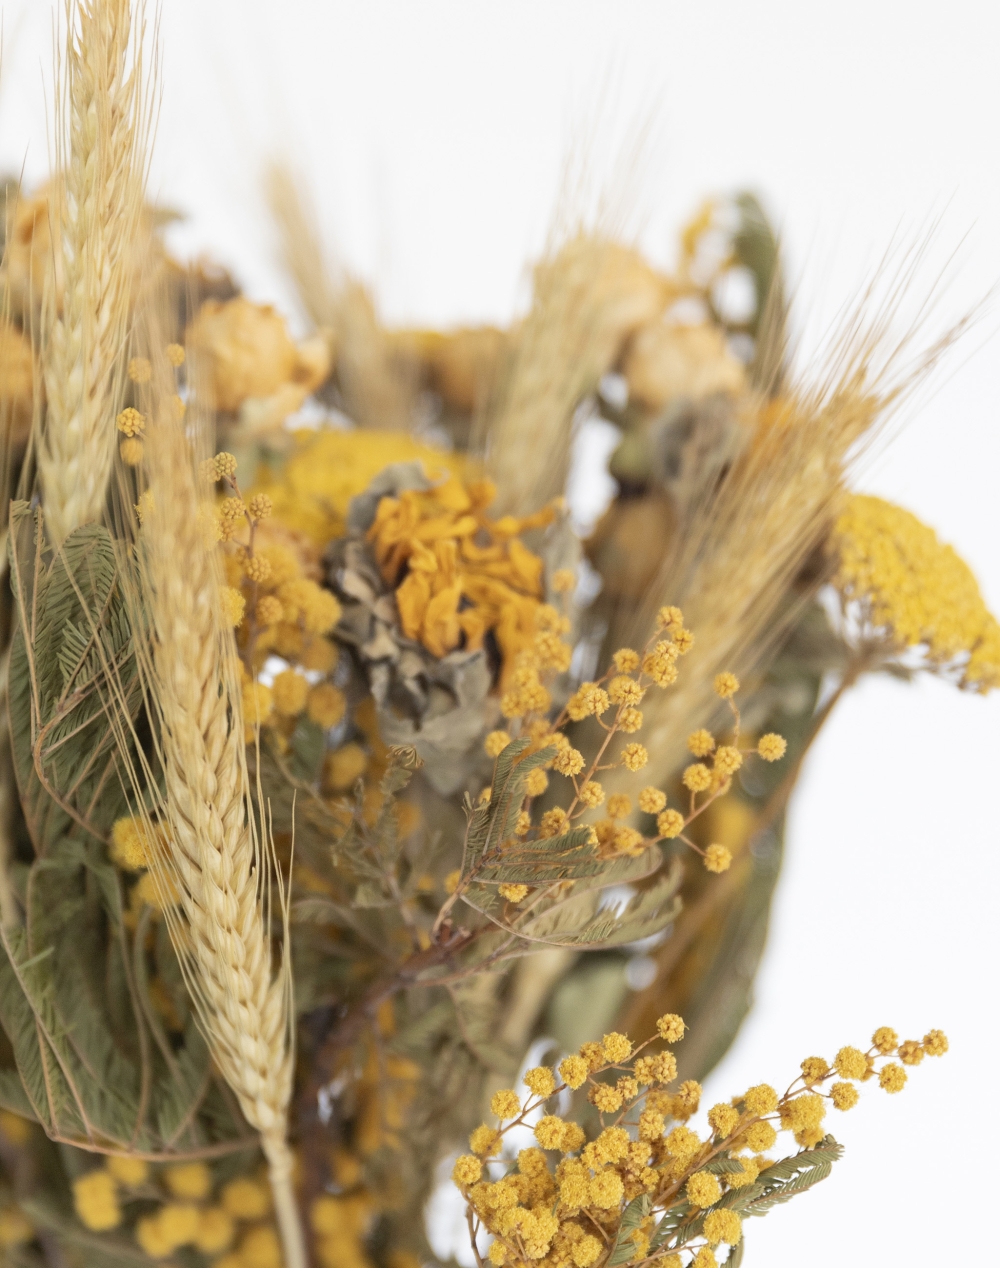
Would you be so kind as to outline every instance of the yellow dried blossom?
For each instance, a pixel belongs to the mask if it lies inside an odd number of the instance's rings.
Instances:
[[[641,701],[644,694],[643,690],[633,678],[623,675],[618,675],[611,680],[607,689],[608,698],[615,705],[637,706]]]
[[[691,733],[687,739],[687,747],[694,756],[702,758],[711,754],[715,747],[715,739],[709,731],[703,728]]]
[[[148,359],[143,357],[134,357],[128,362],[127,373],[129,378],[133,383],[140,384],[144,384],[149,382],[151,377],[151,365]]]
[[[777,733],[768,733],[760,737],[757,747],[757,753],[764,761],[773,762],[780,760],[784,755],[787,749],[787,741]]]
[[[572,721],[580,721],[586,717],[593,715],[600,716],[610,707],[610,700],[606,691],[593,682],[584,682],[566,704],[567,714]]]
[[[546,773],[543,769],[536,767],[528,773],[525,783],[526,794],[530,797],[536,797],[545,792],[548,786],[548,777]]]
[[[135,872],[149,866],[150,861],[147,840],[144,826],[141,821],[131,817],[117,819],[113,825],[109,853],[112,861],[125,870]]]
[[[621,756],[623,763],[628,770],[636,772],[648,765],[648,753],[645,747],[639,743],[630,743],[623,748]]]
[[[685,628],[674,631],[673,638],[673,644],[676,648],[679,654],[686,655],[692,649],[695,644],[695,637],[692,631]]]
[[[246,507],[243,499],[237,496],[232,496],[225,498],[219,509],[219,513],[224,520],[230,520],[235,521],[244,518],[246,514]]]
[[[244,618],[246,604],[243,595],[237,590],[232,587],[224,586],[221,591],[221,600],[223,616],[226,624],[235,628],[241,624]]]
[[[600,1113],[615,1113],[622,1107],[623,1097],[617,1089],[602,1083],[593,1086],[589,1089],[588,1098]]]
[[[272,684],[272,699],[275,712],[284,717],[294,717],[304,711],[309,693],[309,682],[305,677],[290,668],[276,675]]]
[[[255,613],[258,624],[262,626],[268,626],[275,625],[283,619],[284,609],[280,601],[275,596],[265,595],[258,602]]]
[[[658,627],[670,632],[675,632],[683,628],[683,612],[678,606],[668,605],[660,608],[656,619]]]
[[[615,667],[620,674],[632,674],[640,665],[640,656],[636,651],[630,648],[622,648],[614,653],[613,660]]]
[[[494,730],[487,735],[484,744],[484,750],[487,756],[494,759],[511,743],[511,737],[506,730]]]
[[[606,1060],[611,1064],[620,1064],[628,1058],[632,1050],[632,1044],[626,1035],[616,1032],[612,1032],[604,1035],[601,1045]]]
[[[675,682],[678,676],[676,660],[680,650],[675,644],[661,641],[643,658],[642,669],[657,685],[664,688]]]
[[[934,531],[909,512],[874,496],[852,496],[836,525],[834,538],[839,555],[839,567],[834,582],[846,601],[859,601],[872,625],[899,648],[925,646],[931,663],[948,664],[966,656],[961,684],[985,692],[1000,685],[1000,627],[986,607],[972,571],[951,547],[940,542]]]
[[[666,794],[650,785],[641,791],[638,798],[639,809],[645,813],[655,815],[660,813],[666,805]]]
[[[826,1107],[823,1097],[815,1093],[807,1093],[798,1096],[782,1105],[780,1113],[782,1128],[798,1132],[817,1127],[825,1115]]]
[[[907,1080],[906,1072],[900,1064],[890,1063],[882,1068],[879,1072],[879,1086],[884,1090],[890,1093],[896,1093],[902,1090]]]
[[[576,748],[566,747],[557,754],[553,762],[553,768],[561,774],[572,777],[580,773],[585,765],[583,755]]]
[[[470,1136],[470,1148],[473,1153],[481,1157],[488,1157],[496,1153],[499,1148],[501,1140],[500,1131],[483,1124],[473,1130]]]
[[[128,438],[141,436],[145,428],[146,420],[143,414],[133,407],[128,407],[118,414],[116,420],[116,429]]]
[[[165,355],[169,364],[175,368],[179,368],[185,362],[185,351],[183,347],[176,343],[169,343],[165,350]]]
[[[330,683],[323,682],[309,689],[306,701],[307,716],[314,722],[325,729],[335,726],[343,719],[346,709],[346,701],[342,692]]]
[[[265,582],[271,577],[272,567],[270,560],[263,556],[255,555],[247,558],[243,565],[246,576],[251,582],[260,584]]]
[[[681,1159],[688,1158],[697,1152],[701,1145],[699,1137],[687,1127],[679,1126],[672,1129],[665,1139],[666,1148],[672,1157]]]
[[[117,1156],[113,1155],[107,1158],[106,1166],[108,1171],[114,1178],[119,1183],[128,1187],[135,1187],[144,1183],[149,1175],[149,1163],[143,1159],[132,1156]]]
[[[704,792],[710,788],[712,781],[710,769],[702,763],[696,763],[686,767],[682,776],[683,785],[693,792]]]
[[[501,897],[514,904],[520,903],[527,895],[530,889],[527,885],[516,883],[505,883],[498,886],[498,892]]]
[[[602,785],[596,781],[588,781],[581,786],[578,795],[580,803],[584,806],[592,809],[601,805],[605,797],[605,791]]]
[[[144,454],[144,447],[142,441],[136,437],[122,441],[119,450],[122,461],[128,466],[136,467],[141,464]]]
[[[516,1118],[521,1112],[521,1104],[517,1094],[512,1090],[507,1089],[495,1092],[490,1101],[491,1112],[498,1118],[502,1120]]]
[[[734,673],[728,672],[724,672],[716,675],[713,681],[713,688],[716,694],[725,699],[730,698],[736,694],[739,689],[739,681]]]
[[[709,1172],[701,1171],[692,1175],[689,1179],[686,1186],[686,1194],[689,1202],[696,1207],[708,1207],[714,1204],[722,1195],[720,1183],[716,1176]]]
[[[949,1046],[947,1038],[942,1030],[935,1029],[928,1032],[923,1039],[923,1047],[928,1056],[937,1056],[944,1055],[948,1050]]]
[[[348,743],[328,754],[324,760],[323,775],[324,791],[339,793],[349,791],[364,774],[368,764],[368,757],[357,743]]]
[[[733,1158],[733,1161],[739,1162],[743,1168],[742,1172],[727,1173],[726,1178],[727,1184],[732,1188],[741,1188],[747,1186],[755,1181],[761,1168],[762,1159],[741,1156]]]
[[[713,843],[706,848],[703,860],[705,868],[710,872],[718,874],[728,870],[732,862],[732,855],[729,849],[721,844]]]
[[[589,1072],[589,1064],[583,1057],[575,1055],[569,1055],[562,1060],[558,1068],[560,1076],[568,1087],[575,1090],[582,1086],[586,1080]]]
[[[717,1268],[717,1262],[711,1249],[707,1246],[702,1246],[698,1251],[693,1260],[690,1261],[689,1268]]]
[[[163,1178],[173,1197],[198,1201],[203,1199],[211,1192],[212,1184],[211,1172],[205,1164],[196,1162],[171,1166],[164,1169]]]
[[[220,1194],[221,1203],[224,1209],[233,1217],[240,1220],[253,1220],[260,1219],[267,1215],[271,1208],[271,1195],[268,1186],[262,1182],[245,1177],[238,1177],[224,1184]]]
[[[657,1054],[647,1060],[651,1062],[650,1069],[654,1081],[664,1084],[672,1082],[677,1077],[677,1065],[675,1055],[669,1051]]]
[[[740,1120],[739,1112],[733,1107],[726,1103],[718,1103],[709,1110],[707,1117],[710,1124],[715,1130],[716,1134],[721,1137],[727,1137],[734,1131]]]
[[[216,479],[230,479],[235,475],[238,464],[234,454],[224,451],[217,453],[212,461]]]
[[[722,745],[716,751],[714,761],[714,770],[724,777],[730,776],[741,768],[743,761],[742,754],[734,746]]]
[[[838,1082],[832,1085],[830,1089],[830,1095],[835,1108],[842,1111],[848,1110],[858,1103],[859,1095],[858,1091],[852,1083]]]
[[[122,1218],[114,1179],[108,1171],[101,1169],[90,1171],[76,1178],[72,1184],[74,1207],[79,1218],[86,1227],[94,1231],[103,1231],[118,1227]]]
[[[809,1057],[804,1059],[800,1066],[805,1084],[813,1084],[825,1077],[829,1069],[828,1063],[821,1057]],[[838,1067],[838,1073],[844,1073]]]
[[[738,1244],[742,1235],[742,1223],[739,1214],[734,1210],[722,1208],[711,1212],[706,1216],[703,1228],[704,1235],[709,1245],[714,1246],[722,1242],[734,1247]]]
[[[774,1088],[766,1084],[762,1084],[749,1088],[743,1099],[748,1113],[756,1116],[773,1113],[777,1108],[779,1098]]]
[[[506,1262],[507,1255],[507,1251],[503,1242],[499,1240],[494,1240],[491,1244],[487,1253],[489,1261],[498,1268]]]
[[[699,1106],[702,1089],[700,1083],[695,1080],[685,1080],[679,1086],[672,1100],[672,1111],[675,1118],[689,1118],[697,1112]]]
[[[571,1258],[576,1268],[590,1268],[602,1254],[604,1250],[603,1243],[590,1234],[586,1234],[574,1244],[571,1253]]]
[[[286,619],[299,623],[306,632],[316,634],[326,634],[335,626],[341,615],[340,605],[334,596],[314,582],[304,578],[295,578],[284,582],[279,586],[277,594],[286,609]]]
[[[252,496],[248,503],[248,509],[251,516],[255,522],[259,522],[267,518],[272,514],[273,508],[273,504],[271,499],[267,494],[259,493]]]
[[[576,574],[574,570],[570,568],[556,569],[551,578],[552,589],[557,593],[570,593],[576,586]]]
[[[777,1137],[776,1130],[770,1122],[764,1121],[758,1121],[750,1126],[745,1133],[747,1146],[753,1153],[762,1153],[773,1146]]]
[[[534,1136],[543,1149],[562,1150],[567,1127],[570,1126],[563,1119],[555,1115],[546,1115],[541,1118],[534,1128]]]
[[[480,1179],[482,1172],[482,1165],[480,1159],[472,1155],[461,1155],[456,1161],[453,1167],[452,1174],[453,1181],[461,1187],[469,1187]]]
[[[837,1053],[833,1064],[836,1071],[842,1078],[857,1079],[864,1078],[867,1068],[867,1060],[864,1053],[854,1047],[847,1046],[840,1049]]]
[[[525,1085],[536,1095],[546,1098],[550,1097],[554,1092],[556,1087],[556,1080],[553,1071],[546,1067],[536,1067],[526,1072],[522,1079]]]
[[[668,1013],[657,1018],[656,1027],[658,1035],[668,1043],[678,1043],[683,1037],[686,1027],[682,1018],[676,1014]]]
[[[619,819],[627,817],[632,812],[632,805],[630,797],[626,794],[614,794],[608,799],[607,806],[607,811],[610,818],[615,819]]]
[[[898,1054],[901,1061],[906,1065],[917,1065],[921,1063],[925,1054],[923,1049],[917,1040],[907,1040],[900,1044],[898,1048]]]
[[[872,1039],[872,1044],[880,1054],[887,1055],[895,1050],[899,1041],[897,1032],[890,1027],[881,1027],[874,1032]]]
[[[609,1210],[618,1206],[624,1195],[624,1187],[621,1177],[614,1171],[603,1171],[592,1177],[588,1187],[588,1193],[590,1205],[602,1209]]]
[[[515,824],[514,833],[516,837],[522,837],[526,835],[530,829],[531,824],[530,815],[527,811],[521,810],[518,814]]]
[[[633,734],[640,730],[643,724],[643,715],[641,711],[635,708],[628,707],[621,710],[618,720],[619,729],[626,734]]]
[[[684,817],[675,809],[665,809],[657,816],[657,830],[660,836],[669,839],[674,839],[680,835],[684,827]]]

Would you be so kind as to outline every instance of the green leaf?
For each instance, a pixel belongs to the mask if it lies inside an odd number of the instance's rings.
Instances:
[[[623,1213],[618,1234],[610,1255],[606,1262],[606,1268],[613,1268],[626,1263],[635,1256],[637,1248],[631,1236],[639,1227],[644,1219],[648,1216],[650,1208],[650,1199],[648,1194],[643,1193],[629,1203]]]
[[[463,872],[467,875],[475,871],[483,861],[488,866],[493,863],[493,851],[498,851],[502,844],[514,837],[517,816],[523,804],[527,777],[531,771],[543,765],[555,756],[555,749],[547,748],[525,756],[531,742],[527,737],[514,740],[501,752],[496,761],[489,802],[468,808],[468,821]]]

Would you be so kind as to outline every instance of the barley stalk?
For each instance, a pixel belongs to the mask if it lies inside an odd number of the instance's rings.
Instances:
[[[252,811],[235,641],[222,616],[219,558],[206,533],[207,509],[199,492],[190,445],[175,411],[153,408],[147,453],[152,501],[139,541],[140,568],[150,639],[143,667],[148,697],[155,711],[166,792],[158,811],[169,845],[153,869],[160,885],[179,894],[178,906],[167,912],[170,932],[218,1068],[237,1095],[244,1117],[259,1133],[268,1162],[287,1268],[305,1268],[305,1249],[291,1185],[291,1157],[287,1142],[287,1111],[293,1075],[293,1043],[290,969],[287,952],[277,967],[272,963],[268,877],[272,860],[257,836]]]
[[[114,453],[116,407],[123,381],[123,356],[128,330],[131,285],[137,259],[150,122],[149,103],[142,72],[143,13],[140,5],[134,26],[128,0],[66,0],[66,51],[57,72],[59,81],[55,146],[57,171],[51,205],[55,259],[44,298],[42,345],[47,411],[38,449],[38,468],[50,533],[57,544],[77,526],[101,517]]]

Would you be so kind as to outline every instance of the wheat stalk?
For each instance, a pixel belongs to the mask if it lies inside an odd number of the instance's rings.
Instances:
[[[255,826],[247,764],[236,646],[222,613],[220,560],[206,528],[212,521],[204,489],[199,490],[191,445],[163,382],[171,371],[154,359],[154,385],[146,459],[150,475],[144,519],[137,550],[148,641],[137,649],[147,702],[156,720],[157,757],[164,774],[164,794],[159,798],[147,773],[144,790],[155,800],[158,831],[149,824],[149,840],[164,839],[168,845],[153,852],[152,870],[165,899],[175,894],[176,907],[165,902],[168,927],[217,1066],[234,1091],[246,1120],[259,1132],[268,1164],[287,1268],[306,1268],[304,1243],[292,1188],[287,1122],[294,1064],[293,1011],[285,903],[285,952],[278,967],[273,964],[270,937],[271,905],[268,881],[274,861],[266,837],[262,844]]]
[[[54,260],[44,298],[42,345],[47,411],[38,447],[38,470],[50,533],[57,544],[77,526],[101,517],[114,453],[116,404],[121,394],[132,282],[137,260],[150,125],[150,103],[142,68],[143,11],[140,3],[135,24],[127,0],[66,0],[66,51],[57,71],[56,177],[51,202]]]

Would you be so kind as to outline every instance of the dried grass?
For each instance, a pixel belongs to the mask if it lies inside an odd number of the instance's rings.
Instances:
[[[144,9],[139,2],[134,21],[129,0],[66,0],[66,48],[57,65],[56,175],[49,198],[53,259],[43,303],[42,355],[47,407],[36,456],[49,529],[56,543],[78,526],[101,517],[115,446],[115,418],[122,391],[131,294],[140,237],[151,122],[151,96],[143,65]]]

